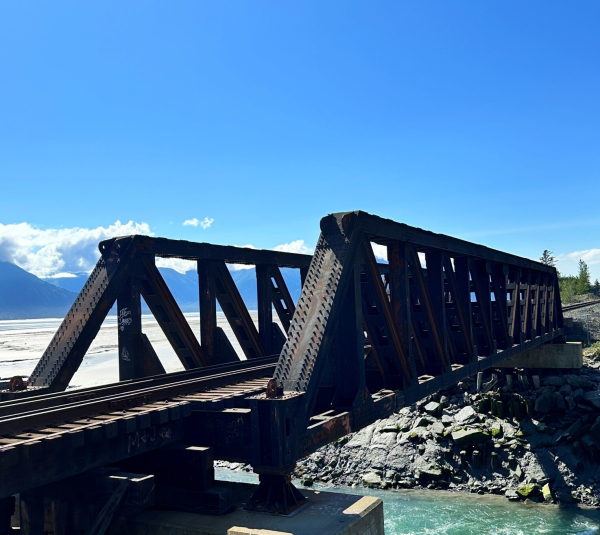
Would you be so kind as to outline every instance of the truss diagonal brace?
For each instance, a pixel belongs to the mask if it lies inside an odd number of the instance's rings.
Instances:
[[[362,240],[362,251],[366,269],[366,274],[375,292],[377,299],[377,308],[382,312],[386,328],[387,334],[397,360],[398,367],[402,370],[407,386],[410,386],[412,380],[407,354],[403,346],[394,321],[389,299],[388,299],[381,276],[372,248],[364,237]]]
[[[144,268],[142,273],[147,277],[141,281],[141,293],[175,352],[185,368],[190,369],[210,365],[199,343],[156,266],[153,257],[149,255],[143,255],[142,262]]]

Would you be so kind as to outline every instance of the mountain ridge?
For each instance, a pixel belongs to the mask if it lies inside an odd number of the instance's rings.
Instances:
[[[63,317],[69,309],[75,299],[77,294],[43,280],[10,262],[0,262],[0,320],[21,319],[31,319],[55,317]]]
[[[42,279],[9,262],[0,262],[0,320],[21,319],[33,319],[51,317],[64,317],[89,276],[84,273],[79,273],[72,277]],[[199,290],[197,274],[193,270],[182,274],[170,268],[161,267],[159,270],[179,306],[183,312],[199,312]],[[256,281],[255,268],[239,270],[230,270],[231,275],[248,309],[257,310]],[[289,268],[281,268],[282,274],[292,297],[296,302],[300,294],[301,288],[299,271]],[[143,302],[143,311],[148,313],[148,309]]]

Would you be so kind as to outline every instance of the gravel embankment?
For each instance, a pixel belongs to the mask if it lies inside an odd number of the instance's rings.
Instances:
[[[394,487],[444,489],[481,493],[503,494],[510,499],[531,499],[535,501],[579,502],[595,506],[600,505],[600,380],[600,361],[587,359],[583,369],[562,374],[553,372],[541,376],[539,384],[532,376],[520,382],[514,374],[511,390],[501,378],[496,386],[486,393],[477,393],[474,380],[461,382],[452,390],[436,394],[389,417],[323,448],[298,464],[295,474],[307,487],[318,481],[347,485],[388,488]]]

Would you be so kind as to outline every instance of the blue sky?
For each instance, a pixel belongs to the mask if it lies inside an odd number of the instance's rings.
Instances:
[[[240,1],[116,2],[0,2],[0,259],[19,261],[33,270],[39,249],[59,251],[73,241],[73,228],[87,229],[90,243],[118,221],[168,237],[270,248],[302,239],[309,248],[317,241],[320,217],[330,212],[359,209],[536,259],[546,247],[561,256],[560,269],[573,272],[579,255],[588,259],[594,277],[600,277],[600,31],[599,2],[382,2],[244,2]],[[214,220],[207,229],[182,223],[193,218]],[[72,259],[61,268],[72,270]]]

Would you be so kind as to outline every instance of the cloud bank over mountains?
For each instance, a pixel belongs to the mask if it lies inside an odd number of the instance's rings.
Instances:
[[[86,228],[41,229],[26,223],[0,225],[0,260],[12,263],[39,277],[66,277],[74,273],[91,271],[99,258],[98,243],[109,238],[134,234],[153,235],[148,224],[130,221],[126,223],[116,222],[108,227]]]
[[[42,229],[26,223],[0,225],[0,262],[4,261],[12,263],[41,278],[51,278],[72,277],[77,273],[90,273],[99,258],[98,243],[103,240],[118,236],[141,234],[150,236],[154,235],[148,223],[129,221],[125,223],[117,220],[114,224],[92,228],[79,228]],[[600,276],[600,249],[593,248],[569,253],[556,254],[558,269],[565,274],[576,274],[578,261],[582,259],[589,265],[593,279]],[[171,268],[183,274],[196,269],[195,262],[179,259],[171,259],[157,258],[157,266]],[[315,249],[299,239],[275,246],[272,250],[305,254],[312,254]],[[373,244],[374,254],[379,261],[387,261],[387,252],[384,246]],[[203,220],[192,219],[188,226],[199,226],[205,230],[213,223],[213,219],[207,217]],[[237,271],[251,268],[253,266],[233,265],[230,269]],[[251,243],[241,247],[256,248]]]
[[[98,243],[109,238],[135,234],[154,236],[148,223],[130,221],[126,223],[118,221],[106,227],[84,228],[40,229],[28,223],[0,225],[0,262],[10,262],[41,278],[56,278],[73,277],[77,274],[91,272],[99,257]],[[175,258],[157,258],[157,266],[170,268],[183,274],[196,269],[196,262]],[[296,240],[288,243],[275,246],[273,250],[308,254],[312,254],[313,248],[308,246],[303,240]],[[214,220],[206,217],[203,221],[196,219],[193,225],[208,228]],[[254,267],[243,265],[232,265],[232,270],[236,271]],[[248,243],[242,247],[257,248]]]

